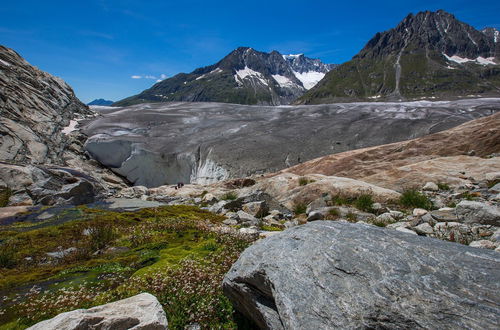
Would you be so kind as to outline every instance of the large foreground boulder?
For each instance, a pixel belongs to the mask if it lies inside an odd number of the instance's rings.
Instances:
[[[140,330],[160,330],[167,329],[168,323],[165,313],[161,305],[153,295],[147,293],[143,293],[133,297],[88,309],[81,309],[60,314],[52,319],[46,320],[36,324],[28,329],[33,330],[58,330],[62,329],[67,330],[93,329],[112,330],[123,330],[127,329]]]
[[[329,221],[318,221],[290,229],[254,244],[244,252],[226,275],[223,284],[224,291],[239,311],[255,322],[260,328],[275,329],[367,329],[408,329],[419,328],[448,329],[453,328],[482,329],[494,329],[500,324],[500,258],[498,252],[483,250],[430,238],[420,237],[363,224],[354,224]]]

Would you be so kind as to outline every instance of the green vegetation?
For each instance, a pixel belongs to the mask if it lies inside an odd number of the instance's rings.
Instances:
[[[167,206],[130,212],[116,212],[80,207],[63,212],[75,216],[64,223],[43,222],[41,228],[20,227],[13,224],[0,227],[0,289],[6,297],[0,297],[0,329],[21,329],[60,313],[78,308],[86,308],[121,299],[143,292],[149,292],[156,296],[164,308],[172,328],[183,328],[190,323],[197,322],[204,328],[232,328],[236,326],[232,306],[222,292],[220,285],[222,278],[250,242],[249,238],[228,234],[214,233],[211,229],[211,224],[223,221],[223,217],[189,206]],[[58,256],[46,254],[60,251]],[[23,288],[35,287],[27,292]],[[62,216],[56,216],[59,222]]]
[[[354,202],[354,206],[360,210],[362,211],[369,212],[373,212],[372,206],[374,202],[371,194],[365,193],[360,195],[359,195]]]
[[[9,199],[11,195],[11,191],[9,188],[1,187],[0,188],[0,207],[4,207],[8,205]]]
[[[414,189],[408,189],[403,192],[399,200],[400,204],[406,207],[416,208],[420,208],[430,210],[433,206],[432,202],[429,200],[427,196]]]
[[[349,222],[353,222],[351,223],[357,222],[357,217],[355,213],[351,212],[349,212],[348,214],[347,212],[346,218]]]
[[[464,192],[459,196],[462,198],[469,201],[473,201],[477,196],[473,193],[470,192],[470,191],[466,191]]]
[[[299,202],[294,205],[293,212],[297,215],[301,214],[305,214],[307,209],[307,205],[305,203]]]
[[[281,231],[284,230],[280,228],[275,226],[267,225],[262,225],[261,228],[262,230],[269,231]]]
[[[224,200],[232,200],[232,201],[237,199],[238,197],[238,195],[234,192],[228,192],[222,196],[221,199]]]
[[[442,182],[438,182],[437,185],[440,190],[442,190],[446,191],[450,190],[450,186],[447,184]]]
[[[329,220],[334,220],[340,217],[340,213],[337,209],[333,208],[331,209],[329,209],[328,212],[326,219]]]
[[[345,196],[343,195],[332,195],[331,201],[332,205],[337,206],[347,205],[351,205],[353,203],[354,199],[355,198]]]
[[[306,178],[304,177],[300,177],[298,180],[300,186],[304,186],[308,184],[309,183],[311,182]]]

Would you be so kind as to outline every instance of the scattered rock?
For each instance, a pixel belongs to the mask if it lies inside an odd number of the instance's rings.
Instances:
[[[489,205],[485,203],[480,202],[463,200],[457,205],[456,209],[456,213],[459,221],[466,223],[474,223],[487,224],[496,226],[500,226],[500,207],[493,205]]]
[[[313,221],[320,220],[324,219],[324,216],[322,212],[318,211],[313,211],[308,214],[307,221]]]
[[[427,223],[423,223],[413,228],[418,234],[429,235],[433,233],[434,231],[432,226]]]
[[[237,214],[239,221],[240,224],[247,226],[258,226],[260,222],[260,220],[254,217],[254,216],[243,211],[238,211]]]
[[[115,329],[119,330],[123,329],[148,330],[164,330],[168,328],[168,322],[164,311],[161,305],[155,297],[148,293],[141,293],[141,294],[125,299],[99,306],[88,309],[80,309],[60,314],[53,318],[36,324],[28,329],[33,330],[57,330],[62,329],[69,330],[92,329]]]
[[[423,190],[426,191],[438,191],[439,189],[439,187],[433,182],[428,182],[424,185]]]
[[[457,222],[458,220],[454,208],[440,208],[442,209],[431,211],[431,216],[439,222]]]
[[[428,213],[428,211],[424,209],[419,208],[415,208],[413,211],[413,216],[421,217],[422,216]]]
[[[315,221],[302,226],[292,228],[267,239],[259,241],[245,250],[223,279],[223,290],[239,311],[255,322],[258,327],[268,329],[329,329],[386,328],[397,329],[420,328],[475,328],[480,329],[497,327],[500,313],[500,297],[496,294],[500,289],[500,255],[493,251],[476,249],[466,246],[423,237],[409,235],[368,225],[344,223],[333,221]]]
[[[250,214],[255,217],[260,218],[264,216],[268,213],[269,209],[266,202],[264,201],[255,201],[257,202],[253,202],[247,203],[242,206],[242,210],[249,214]]]
[[[493,250],[497,248],[497,244],[494,243],[494,242],[487,240],[477,240],[479,241],[474,241],[469,244],[469,246],[477,248],[489,249]]]

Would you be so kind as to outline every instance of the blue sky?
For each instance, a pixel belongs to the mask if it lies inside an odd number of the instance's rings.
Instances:
[[[262,51],[278,50],[282,53],[304,53],[308,56],[319,58],[328,63],[342,63],[354,56],[375,33],[392,28],[410,12],[443,9],[452,13],[459,19],[477,28],[489,26],[500,28],[500,1],[463,1],[459,0],[441,1],[284,1],[200,1],[194,0],[136,1],[90,0],[72,1],[44,0],[3,1],[0,7],[0,43],[17,51],[32,64],[67,81],[82,101],[88,102],[95,98],[117,100],[137,93],[153,84],[157,79],[181,72],[189,72],[198,67],[213,64],[238,46],[249,46]],[[149,77],[134,80],[132,76]]]

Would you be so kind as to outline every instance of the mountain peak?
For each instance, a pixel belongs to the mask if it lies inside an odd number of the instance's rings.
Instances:
[[[408,15],[394,28],[384,32],[377,33],[353,59],[331,72],[316,86],[303,97],[300,102],[317,103],[321,100],[335,101],[380,99],[399,100],[406,98],[459,96],[468,95],[498,95],[500,91],[498,66],[500,62],[500,34],[496,29],[490,28],[479,31],[467,24],[458,20],[455,16],[443,10],[434,11],[426,11]]]
[[[288,104],[312,87],[323,78],[326,73],[335,66],[331,64],[324,64],[318,59],[306,58],[304,54],[290,55],[283,55],[275,50],[268,53],[258,51],[250,47],[238,47],[215,64],[195,70],[189,74],[180,74],[160,82],[148,89],[137,95],[115,103],[115,105],[126,105],[149,102],[184,101],[196,102],[203,101],[248,104],[268,104],[273,105]]]

